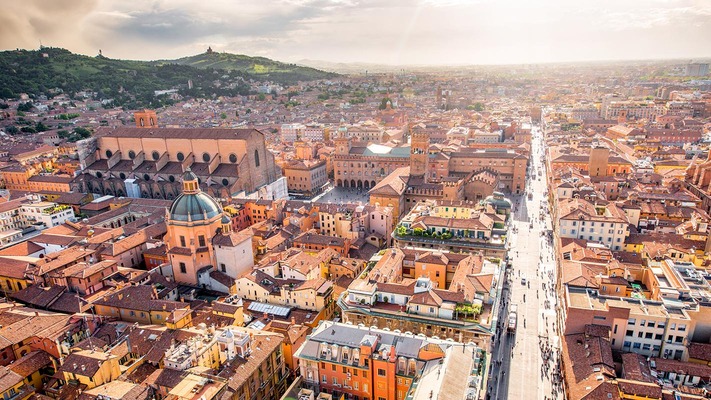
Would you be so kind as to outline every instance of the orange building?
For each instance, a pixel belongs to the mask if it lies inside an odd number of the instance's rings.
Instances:
[[[294,238],[292,247],[301,249],[308,253],[317,253],[327,248],[332,249],[342,256],[347,257],[350,249],[350,239],[318,234],[315,230],[305,232]]]
[[[323,321],[312,333],[296,353],[304,386],[322,392],[354,399],[371,400],[398,400],[428,396],[431,389],[452,388],[456,380],[468,380],[471,371],[475,370],[473,353],[476,349],[463,344],[381,330],[377,330],[345,324]],[[441,368],[447,372],[438,375],[438,382],[433,382],[425,389],[418,389],[419,379],[431,368]],[[466,398],[466,392],[458,393],[461,388],[446,392],[452,398]]]
[[[214,253],[212,238],[218,228],[222,228],[222,219],[223,215],[220,205],[211,197],[200,190],[197,176],[188,169],[183,176],[183,193],[177,197],[171,206],[166,219],[167,230],[165,241],[168,248],[168,256],[173,267],[173,272],[176,282],[186,283],[194,285],[198,285],[198,271],[204,268],[214,266]],[[228,218],[227,223],[231,224]]]

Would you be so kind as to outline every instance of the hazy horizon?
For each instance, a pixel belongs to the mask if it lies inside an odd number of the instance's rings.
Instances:
[[[5,11],[0,17],[0,48],[7,50],[18,48],[37,49],[40,45],[65,48],[75,53],[95,55],[101,50],[106,57],[137,60],[173,59],[203,53],[209,45],[215,51],[266,57],[294,64],[308,59],[315,62],[374,64],[393,67],[520,65],[539,64],[668,60],[695,60],[711,58],[711,2],[703,0],[675,0],[581,1],[547,0],[528,2],[524,0],[503,1],[483,0],[291,0],[236,3],[224,0],[196,4],[187,0],[156,1],[60,0],[49,2],[30,0],[5,4]]]

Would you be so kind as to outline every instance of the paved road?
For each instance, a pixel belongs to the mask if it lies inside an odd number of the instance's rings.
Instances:
[[[554,289],[555,269],[552,246],[546,235],[551,228],[550,218],[547,214],[547,204],[544,196],[545,188],[545,172],[542,160],[543,148],[540,132],[534,128],[532,170],[541,171],[541,178],[531,172],[526,188],[534,194],[532,200],[523,195],[514,199],[515,212],[509,234],[510,249],[509,254],[513,266],[509,274],[509,282],[505,290],[508,299],[506,309],[501,309],[500,320],[505,322],[509,304],[518,304],[518,325],[515,333],[506,333],[506,326],[500,326],[497,333],[498,342],[492,354],[492,373],[488,384],[491,388],[489,399],[563,399],[562,393],[553,390],[552,380],[557,367],[559,340],[555,327],[556,298]],[[522,284],[522,278],[526,278],[526,285]]]

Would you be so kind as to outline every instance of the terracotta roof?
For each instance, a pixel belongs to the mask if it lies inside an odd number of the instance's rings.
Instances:
[[[52,365],[52,360],[49,354],[42,350],[35,350],[15,361],[10,366],[11,370],[24,378],[29,376],[45,366]]]
[[[5,366],[0,366],[0,393],[8,391],[13,387],[19,383],[23,381],[24,377],[13,371],[9,368]]]
[[[134,138],[139,139],[143,138],[178,139],[239,140],[246,140],[250,138],[252,134],[263,136],[261,132],[255,129],[243,129],[201,128],[131,128],[127,127],[115,128],[105,128],[101,127],[96,130],[95,136],[99,138],[106,137]]]
[[[0,250],[0,256],[4,255],[7,256],[27,256],[34,253],[44,250],[44,247],[40,246],[37,244],[29,240],[28,240]]]
[[[711,343],[701,343],[693,342],[689,344],[688,350],[690,359],[691,358],[707,361],[711,361]]]
[[[703,381],[709,381],[711,378],[711,366],[669,359],[653,358],[656,367],[655,368],[656,371],[669,372],[675,373],[681,375],[699,376]]]

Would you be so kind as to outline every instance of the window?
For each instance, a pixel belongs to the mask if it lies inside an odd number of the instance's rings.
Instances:
[[[686,325],[684,324],[680,324],[677,328],[678,331],[685,331],[686,329]]]
[[[181,273],[185,274],[186,272],[186,264],[184,262],[180,262],[179,264],[180,270]]]
[[[255,163],[255,167],[259,167],[260,166],[260,162],[258,150],[255,149],[254,153]]]
[[[203,152],[202,158],[204,162],[209,162],[211,158],[209,154],[210,153],[205,152],[204,154]]]
[[[338,385],[338,378],[336,377],[332,377],[332,382],[334,385]]]
[[[205,247],[206,245],[205,236],[203,235],[199,235],[198,238],[199,246],[201,247]]]
[[[237,156],[233,153],[229,155],[229,161],[232,163],[236,163],[237,161]]]
[[[653,333],[651,332],[646,332],[645,335],[645,339],[652,339],[653,335]]]
[[[640,343],[635,343],[637,342],[633,343],[633,348],[636,349],[640,349],[641,345]]]
[[[663,339],[663,335],[661,334],[656,334],[654,338],[656,340],[661,340]]]
[[[179,237],[180,241],[180,246],[182,247],[186,247],[186,241],[184,236],[181,236]]]
[[[178,152],[176,156],[178,161],[183,161],[185,157],[183,153],[182,152]]]
[[[152,157],[154,161],[157,161],[160,157],[160,153],[157,151],[153,151],[152,153]]]
[[[327,377],[324,373],[322,376],[322,383],[327,383]]]
[[[655,322],[653,321],[648,321],[647,326],[650,327],[654,328],[655,324]]]
[[[223,263],[221,263],[220,266],[220,268],[222,272],[226,272],[226,265]]]
[[[628,319],[628,324],[631,325],[635,325],[636,321],[637,320],[633,318],[629,318],[631,319]]]
[[[675,343],[683,343],[683,337],[681,336],[676,336],[675,339]]]
[[[630,337],[634,335],[634,334],[633,330],[627,330],[626,332],[626,336],[629,336]]]
[[[128,155],[128,157],[132,160],[134,159],[136,155],[135,151],[131,150],[129,150]]]
[[[643,350],[650,350],[651,346],[650,344],[644,344],[642,347]]]
[[[386,376],[386,370],[384,369],[379,368],[377,371],[378,376],[384,376],[382,377]]]

